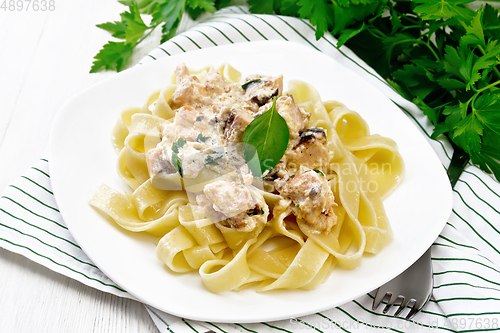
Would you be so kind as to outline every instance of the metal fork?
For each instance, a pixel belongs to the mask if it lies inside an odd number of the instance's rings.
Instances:
[[[394,317],[399,316],[407,306],[410,310],[404,319],[410,320],[414,315],[420,311],[429,300],[432,294],[433,284],[433,276],[431,260],[431,249],[429,248],[415,263],[402,273],[390,281],[378,288],[372,307],[374,311],[382,302],[386,304],[382,312],[387,313],[393,305],[398,307],[394,314]]]

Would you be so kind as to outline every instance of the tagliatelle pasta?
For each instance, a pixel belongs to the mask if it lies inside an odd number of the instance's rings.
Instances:
[[[198,71],[189,71],[180,64],[171,83],[152,95],[141,108],[131,108],[123,112],[113,131],[113,144],[118,155],[118,173],[131,189],[132,193],[122,193],[102,184],[88,203],[107,214],[122,228],[135,232],[147,232],[158,236],[157,256],[172,272],[183,273],[197,270],[206,288],[213,292],[238,291],[253,285],[262,292],[278,289],[313,289],[326,280],[336,265],[351,269],[360,265],[364,253],[377,254],[392,238],[392,231],[382,202],[402,181],[404,165],[396,144],[391,139],[370,133],[368,125],[358,114],[337,101],[323,101],[312,85],[301,81],[290,81],[287,92],[283,94],[282,77],[253,76],[243,79],[241,73],[226,63],[217,70],[208,67]],[[271,108],[274,98],[277,110],[288,126],[289,134],[288,146],[280,162],[259,176],[248,168],[242,136],[251,121]]]

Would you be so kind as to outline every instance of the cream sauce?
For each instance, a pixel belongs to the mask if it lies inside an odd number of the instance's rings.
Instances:
[[[174,119],[159,126],[162,142],[148,152],[147,164],[151,177],[161,174],[175,174],[178,168],[176,164],[179,160],[183,179],[196,179],[209,173],[215,180],[204,186],[203,191],[196,193],[196,204],[203,208],[207,218],[218,219],[218,223],[243,231],[250,231],[268,221],[269,209],[261,193],[252,186],[253,178],[243,158],[241,142],[245,128],[259,115],[271,108],[273,96],[277,97],[276,108],[288,125],[290,136],[287,151],[277,166],[263,178],[271,187],[271,191],[279,193],[283,198],[275,208],[274,214],[287,209],[318,232],[329,232],[336,222],[333,210],[335,204],[333,194],[325,178],[312,170],[316,162],[330,161],[331,154],[327,146],[325,132],[321,129],[307,129],[310,115],[296,105],[292,96],[283,95],[283,78],[257,75],[246,78],[245,82],[250,82],[244,88],[240,85],[227,82],[213,67],[201,81],[189,72],[185,64],[179,64],[175,71],[177,87],[168,104],[175,112]],[[238,176],[223,177],[231,173]],[[292,169],[291,164],[301,166]]]

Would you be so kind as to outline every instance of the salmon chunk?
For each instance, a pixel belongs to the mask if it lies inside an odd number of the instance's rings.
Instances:
[[[209,212],[218,213],[221,225],[232,227],[241,231],[250,231],[267,222],[268,213],[268,207],[262,195],[257,193],[252,193],[248,187],[238,181],[219,180],[205,186],[203,193],[196,198],[199,205],[204,206],[204,211]]]
[[[190,106],[195,107],[211,105],[212,101],[204,84],[201,83],[197,77],[189,74],[189,70],[184,63],[179,64],[175,70],[175,74],[177,83],[177,87],[173,95],[169,101],[169,106],[176,109],[182,106]]]
[[[287,167],[288,171],[298,171],[302,165],[310,169],[320,170],[325,172],[332,157],[332,154],[328,148],[328,143],[326,138],[326,134],[323,128],[317,127],[311,127],[300,132],[299,143],[286,153]]]
[[[303,219],[307,225],[319,233],[328,233],[337,222],[337,218],[334,212],[333,207],[337,206],[334,200],[334,196],[326,178],[321,172],[317,172],[313,170],[302,168],[303,172],[290,178],[279,191],[285,200],[287,204],[291,205],[291,212],[299,219]]]
[[[275,78],[267,77],[259,75],[255,75],[247,78],[246,80],[247,84],[245,90],[245,97],[247,100],[256,104],[260,107],[271,101],[274,96],[281,96],[283,88],[283,77],[281,76]]]
[[[232,181],[218,180],[205,186],[203,192],[213,205],[215,210],[220,212],[227,217],[233,217],[252,208],[252,197],[247,187],[240,183]]]
[[[294,140],[293,139],[299,136],[299,132],[303,130],[308,124],[309,116],[306,112],[301,110],[294,101],[292,96],[288,95],[279,97],[276,102],[276,108],[278,112],[284,119],[289,127],[290,139]]]

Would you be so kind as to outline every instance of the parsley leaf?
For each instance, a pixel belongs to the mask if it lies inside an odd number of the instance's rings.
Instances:
[[[338,39],[337,46],[338,47],[339,47],[345,44],[346,42],[347,41],[360,33],[365,30],[366,26],[364,22],[359,28],[355,29],[344,29],[341,33]]]
[[[437,83],[433,83],[429,80],[427,71],[425,67],[414,65],[416,64],[408,64],[403,66],[403,68],[393,73],[394,78],[401,82],[403,82],[410,91],[411,95],[423,100],[434,90]]]
[[[128,41],[134,41],[139,39],[148,28],[144,23],[136,6],[135,5],[130,7],[132,12],[126,12],[122,14],[122,19],[128,22],[126,31],[125,32],[125,39]]]
[[[296,0],[281,0],[281,5],[277,13],[281,15],[292,16],[299,16],[298,11],[300,10],[300,6],[298,5]]]
[[[231,1],[232,0],[215,0],[215,6],[217,10],[219,10],[230,5]]]
[[[129,5],[129,10],[120,14],[121,21],[109,22],[96,25],[98,27],[111,33],[113,37],[124,40],[121,42],[110,42],[104,45],[98,54],[94,57],[96,60],[91,68],[90,72],[94,73],[102,69],[120,71],[126,68],[127,63],[131,56],[135,47],[139,42],[139,40],[150,27],[145,24],[141,17],[138,6],[133,0]]]
[[[497,10],[488,3],[484,8],[483,21],[482,19],[483,27],[483,31],[485,35],[485,38],[497,40],[500,39],[500,17]]]
[[[480,137],[483,133],[483,127],[481,123],[474,114],[470,114],[460,121],[454,128],[452,139],[469,154],[472,152],[478,152],[481,147],[481,137]]]
[[[132,4],[136,4],[141,13],[150,13],[151,8],[155,6],[156,0],[118,0],[118,2],[119,2],[126,6],[131,6]]]
[[[500,160],[500,156],[499,151],[497,147],[487,146],[483,146],[480,152],[474,152],[470,155],[472,163],[479,165],[481,169],[488,173],[492,173],[495,175],[496,179],[500,179],[500,165],[497,160]]]
[[[500,137],[500,96],[497,94],[490,93],[483,94],[476,99],[473,107],[474,113],[479,121],[486,127],[495,133]]]
[[[373,15],[376,17],[383,8],[386,1],[375,2],[363,4],[355,3],[348,6],[343,6],[334,2],[332,5],[333,13],[333,30],[331,30],[332,34],[336,35],[343,32],[347,28],[354,30],[359,30],[358,22],[364,22],[362,21],[369,18]],[[305,18],[304,12],[302,17]],[[316,37],[319,35],[316,32]]]
[[[95,25],[98,27],[111,33],[114,38],[124,39],[128,42],[135,41],[139,39],[148,28],[143,21],[140,15],[139,10],[136,3],[132,2],[129,7],[129,12],[126,11],[120,14],[121,21],[109,22],[101,24]]]
[[[274,1],[272,0],[248,0],[248,4],[250,7],[250,11],[254,13],[263,14],[273,14]]]
[[[316,31],[315,35],[317,39],[321,38],[328,29],[333,22],[332,17],[334,16],[333,9],[329,1],[325,0],[299,0],[298,5],[301,6],[299,13],[301,18],[308,18],[313,25],[316,25]]]
[[[187,4],[190,8],[203,10],[207,12],[214,13],[216,9],[214,1],[208,0],[187,0]]]
[[[470,18],[472,11],[462,5],[474,1],[472,0],[415,0],[414,2],[421,4],[414,9],[415,13],[419,13],[422,14],[422,19],[427,20],[443,19],[457,17],[457,16],[462,19],[466,19]]]
[[[158,4],[158,9],[153,13],[152,18],[152,23],[162,23],[162,31],[163,35],[169,35],[169,34],[173,37],[178,26],[186,5],[185,0],[157,0]]]
[[[97,27],[107,31],[111,33],[113,37],[120,38],[125,38],[126,34],[127,26],[125,22],[120,21],[117,21],[113,22],[109,22],[101,24],[96,25]]]
[[[104,45],[98,54],[94,57],[96,60],[91,68],[90,72],[94,73],[102,69],[119,71],[124,70],[126,66],[135,46],[144,33],[148,28],[143,21],[140,14],[138,6],[135,2],[131,2],[129,6],[129,10],[120,14],[121,21],[109,22],[96,25],[98,27],[111,33],[113,37],[125,40],[122,42],[110,42]]]
[[[451,75],[455,76],[462,81],[466,82],[465,77],[461,73],[460,69],[465,61],[466,57],[462,48],[455,48],[449,45],[446,45],[444,51],[445,51],[443,64],[446,71]]]
[[[460,38],[460,46],[479,45],[485,47],[485,40],[481,21],[482,15],[482,11],[480,8],[477,12],[470,24],[466,26],[466,34]]]
[[[134,48],[139,44],[158,27],[161,27],[161,41],[162,43],[174,36],[179,26],[183,14],[186,10],[191,16],[197,16],[204,12],[214,12],[216,8],[216,1],[219,9],[227,5],[227,1],[201,0],[120,0],[121,3],[128,6],[129,10],[120,14],[121,21],[109,22],[96,25],[100,28],[110,32],[113,37],[124,40],[121,42],[110,42],[104,46],[102,50],[95,57],[97,60],[91,68],[91,72],[96,72],[102,69],[121,71],[125,69]],[[140,13],[146,14],[151,16],[151,21],[149,25],[145,24]],[[120,48],[124,51],[124,55],[120,57]]]
[[[140,15],[139,9],[137,4],[132,0],[129,5],[129,12],[126,11],[120,14],[121,21],[109,22],[101,24],[95,25],[98,27],[111,33],[112,33],[112,36],[120,39],[124,39],[129,42],[139,39],[142,35],[148,28],[144,23]]]
[[[102,69],[120,71],[125,69],[127,63],[133,52],[133,48],[135,47],[135,43],[117,42],[110,42],[107,44],[105,44],[98,54],[95,57],[96,60],[94,61],[92,66],[90,72],[93,73],[97,72]]]

